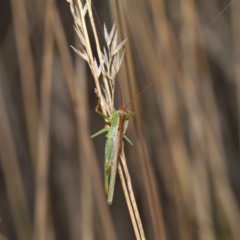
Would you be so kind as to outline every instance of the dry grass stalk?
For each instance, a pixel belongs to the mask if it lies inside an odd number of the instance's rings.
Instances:
[[[133,50],[132,46],[128,44],[128,49],[126,52],[126,58],[123,64],[124,70],[121,79],[132,79],[125,84],[125,92],[130,91],[130,99],[134,99],[132,106],[137,114],[135,118],[135,127],[137,134],[138,141],[136,145],[139,155],[132,158],[133,160],[137,158],[137,165],[140,166],[142,179],[144,179],[142,182],[145,193],[143,197],[147,200],[144,204],[145,208],[150,216],[151,221],[147,222],[153,230],[152,234],[157,239],[166,240],[166,235],[165,226],[163,218],[160,199],[157,190],[157,182],[154,173],[154,168],[150,156],[149,149],[147,146],[146,139],[144,136],[144,132],[143,119],[141,115],[142,109],[139,99],[135,98],[139,92],[137,81]],[[148,42],[155,38],[147,31],[151,28],[142,29],[140,26],[148,23],[144,16],[144,12],[137,13],[137,9],[142,9],[146,10],[143,5],[143,2],[129,1],[122,1],[118,2],[114,1],[109,1],[114,16],[120,24],[120,29],[123,34],[132,33],[132,39],[136,39],[135,45],[142,43],[142,47],[137,51],[142,55],[139,59],[144,62],[143,69],[145,69],[145,65],[147,64],[149,70],[152,70],[154,66],[153,62],[157,62],[153,56],[146,59],[146,56],[153,55],[156,49],[152,51],[152,54],[149,53],[153,44]],[[158,73],[156,70],[152,77],[152,80]],[[129,28],[130,24],[134,25],[132,29]],[[137,35],[141,32],[141,36]],[[148,47],[145,47],[146,42]],[[135,17],[131,18],[133,14]]]
[[[51,0],[47,3],[47,9],[45,17],[44,36],[44,44],[43,59],[41,79],[41,100],[39,117],[38,138],[38,143],[36,163],[36,173],[35,178],[36,184],[35,203],[35,207],[33,239],[38,240],[43,240],[49,237],[47,234],[51,228],[51,223],[48,222],[49,200],[49,189],[48,185],[49,173],[49,167],[50,129],[51,98],[52,88],[52,70],[54,51],[54,33],[52,29],[56,14],[55,1]]]
[[[126,39],[117,45],[117,32],[114,24],[109,34],[107,31],[106,26],[104,26],[104,34],[107,50],[104,46],[103,52],[101,52],[97,34],[96,29],[92,15],[91,7],[91,3],[87,2],[83,7],[81,1],[77,1],[77,6],[74,6],[72,1],[69,1],[72,14],[74,18],[75,24],[75,30],[80,40],[80,50],[78,50],[73,47],[72,46],[73,50],[87,62],[90,68],[95,81],[96,89],[96,93],[99,98],[101,107],[104,114],[108,113],[109,117],[114,109],[114,99],[115,79],[116,75],[119,70],[124,55],[124,51],[120,55],[120,51],[123,47],[126,41]],[[88,11],[93,30],[98,53],[99,65],[92,53],[92,49],[89,38],[88,31],[86,27],[85,17]],[[101,78],[102,78],[104,86],[101,89]]]
[[[25,113],[27,123],[28,133],[28,140],[30,148],[32,163],[35,170],[36,155],[37,147],[37,133],[38,115],[37,92],[36,79],[33,61],[32,51],[31,51],[29,35],[29,23],[27,17],[25,5],[25,1],[21,0],[20,1],[12,0],[11,1],[12,8],[13,12],[14,28],[16,38],[16,42],[19,60],[20,68],[21,78],[23,89],[23,97],[24,101]]]
[[[117,44],[117,39],[118,35],[114,24],[109,34],[105,25],[104,26],[104,36],[107,48],[103,47],[103,52],[101,51],[91,8],[91,1],[88,0],[83,7],[81,1],[77,1],[77,6],[74,6],[72,1],[68,0],[75,23],[75,30],[80,40],[80,51],[73,47],[73,50],[87,62],[90,68],[94,78],[96,87],[96,93],[99,99],[103,113],[110,116],[114,109],[115,77],[119,70],[124,56],[125,51],[124,50],[120,53],[127,39],[123,40],[121,43]],[[144,240],[145,237],[143,228],[134,196],[131,183],[131,179],[127,167],[124,152],[122,152],[121,157],[124,172],[124,176],[120,164],[118,168],[122,185],[124,190],[124,193],[133,225],[136,237],[136,239]],[[93,56],[85,21],[85,17],[88,12],[94,36],[98,54],[99,64]],[[101,80],[102,80],[104,87],[101,88]]]
[[[7,193],[9,200],[11,210],[13,215],[13,219],[16,231],[19,239],[22,240],[31,240],[31,230],[30,215],[27,204],[27,200],[24,191],[24,185],[20,170],[18,161],[16,148],[14,144],[14,140],[6,108],[6,103],[3,92],[1,83],[0,90],[0,152],[0,162],[4,177],[7,189]],[[1,74],[1,78],[4,78],[3,69],[0,64]]]

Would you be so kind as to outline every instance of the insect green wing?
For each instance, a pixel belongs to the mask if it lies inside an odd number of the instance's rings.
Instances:
[[[108,197],[107,201],[111,206],[113,197],[115,183],[116,175],[117,163],[120,150],[121,146],[121,133],[117,130],[118,126],[117,125],[119,120],[120,119],[116,118],[116,125],[114,124],[110,126],[109,131],[107,135],[107,139],[105,149],[105,153],[104,174],[105,190]]]

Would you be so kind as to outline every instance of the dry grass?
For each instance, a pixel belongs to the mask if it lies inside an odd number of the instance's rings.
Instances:
[[[94,2],[101,23],[105,21],[110,30],[109,13],[115,21],[119,40],[128,37],[125,56],[118,76],[124,105],[133,100],[130,106],[136,114],[128,129],[128,134],[133,141],[134,147],[125,146],[127,163],[130,174],[126,176],[119,170],[125,181],[122,187],[131,188],[128,181],[131,175],[132,186],[147,239],[165,239],[238,240],[240,233],[239,157],[240,147],[240,97],[239,60],[240,50],[239,14],[240,4],[237,0],[219,16],[226,3],[218,1],[203,1],[121,0],[123,1]],[[37,1],[11,0],[1,6],[0,86],[0,239],[88,239],[134,239],[135,236],[127,206],[133,199],[126,204],[122,188],[117,180],[113,206],[107,206],[103,185],[104,137],[92,141],[89,136],[103,126],[103,121],[93,112],[97,101],[94,91],[94,80],[85,63],[71,50],[70,45],[78,47],[79,39],[74,33],[71,13],[67,1]],[[119,106],[118,86],[107,85],[110,80],[106,77],[100,81],[107,93],[103,94],[98,84],[98,93],[109,99],[102,102],[103,111],[109,112],[111,107],[103,107],[106,103],[110,106]],[[103,43],[100,27],[96,23],[96,33],[89,32],[89,39],[92,56],[100,56]],[[136,97],[154,78],[154,83],[140,95]],[[87,14],[86,29],[91,29],[91,22]],[[136,223],[136,235],[141,239],[139,230]],[[217,15],[215,22],[205,30]],[[126,165],[122,165],[122,170],[127,171]],[[133,218],[137,217],[134,212],[130,212]],[[92,57],[91,66],[95,66]]]

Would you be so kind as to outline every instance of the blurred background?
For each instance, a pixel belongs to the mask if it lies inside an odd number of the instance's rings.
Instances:
[[[136,113],[129,126],[127,134],[134,144],[134,148],[125,144],[126,154],[134,191],[147,239],[164,240],[240,240],[240,60],[240,1],[235,1],[222,11],[231,1],[223,0],[167,0],[126,0],[116,1],[99,0],[93,2],[100,22],[95,18],[99,36],[104,45],[101,26],[105,22],[109,31],[115,21],[119,32],[119,41],[128,36],[126,54],[118,78],[124,105],[133,100],[128,108]],[[73,21],[68,2],[64,0],[9,0],[2,0],[0,7],[0,239],[69,240],[96,240],[136,239],[118,176],[112,206],[107,205],[103,185],[103,169],[105,137],[101,136],[92,140],[89,136],[104,127],[104,120],[93,111],[98,101],[94,91],[94,82],[88,67],[84,61],[71,50],[70,45],[78,47],[79,42],[74,32]],[[119,107],[119,88],[117,84],[115,107]],[[153,80],[153,84],[146,88]]]

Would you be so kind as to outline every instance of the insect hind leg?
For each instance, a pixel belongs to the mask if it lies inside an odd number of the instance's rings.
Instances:
[[[133,144],[131,140],[125,135],[123,136],[126,141],[131,145],[133,146]]]

